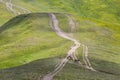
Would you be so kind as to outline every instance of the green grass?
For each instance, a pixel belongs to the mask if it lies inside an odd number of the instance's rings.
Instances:
[[[91,19],[99,21],[108,22],[114,24],[119,24],[120,20],[120,14],[119,16],[120,12],[119,8],[120,6],[120,1],[118,0],[70,0],[72,1],[68,0],[54,0],[56,1],[50,0],[19,0],[15,1],[17,0],[12,0],[13,3],[17,5],[22,6],[29,10],[33,12],[53,12],[66,13],[70,13],[74,15],[81,16],[79,17],[84,18]],[[8,12],[9,11],[6,12],[7,9],[3,8],[5,9],[2,9],[1,10],[3,14],[2,16],[1,14],[1,19],[6,18],[5,21],[8,20],[8,14],[9,16],[9,17],[13,17],[11,15],[14,15],[12,14],[10,15],[9,13],[11,13],[10,11]],[[4,5],[0,5],[1,7],[2,8],[3,6]],[[6,15],[5,17],[6,14],[3,13],[7,13],[7,17]]]
[[[50,57],[50,56],[61,55],[65,53],[69,48],[67,47],[71,46],[68,44],[71,42],[64,39],[63,39],[56,35],[54,31],[50,28],[49,23],[49,18],[48,14],[39,14],[39,13],[37,14],[21,15],[11,20],[0,28],[1,30],[0,38],[1,36],[0,45],[0,55],[1,53],[0,60],[0,67],[3,68],[7,68],[11,67],[16,66],[27,63],[34,60]],[[62,45],[64,44],[65,46]]]
[[[120,18],[120,14],[119,16],[120,12],[119,8],[120,6],[120,1],[116,0],[70,0],[72,1],[68,0],[54,0],[56,1],[50,0],[34,0],[36,1],[32,0],[21,0],[16,2],[16,0],[13,0],[15,4],[16,4],[26,7],[28,9],[29,9],[34,12],[58,12],[63,13],[61,12],[69,13],[80,16],[83,18],[88,18],[92,19],[90,18],[97,20],[101,20],[105,22],[110,22],[114,23],[119,24]]]
[[[65,13],[70,13],[74,19],[76,23],[76,29],[73,33],[74,38],[75,38],[81,42],[89,47],[89,58],[94,68],[102,72],[92,72],[88,70],[86,70],[78,66],[74,63],[71,60],[60,73],[55,76],[55,80],[120,80],[120,76],[119,78],[120,72],[120,40],[120,25],[119,23],[120,19],[119,10],[120,4],[119,6],[120,1],[116,0],[60,0],[54,0],[56,1],[50,0],[13,0],[14,4],[22,6],[32,11],[34,13],[30,14],[26,14],[17,16],[13,18],[13,13],[7,10],[4,5],[0,3],[0,15],[1,13],[0,20],[0,26],[1,24],[0,31],[0,69],[1,67],[0,74],[0,80],[35,80],[42,77],[49,72],[53,70],[55,65],[63,58],[64,58],[71,45],[73,45],[73,43],[67,40],[60,37],[50,28],[49,23],[49,17],[47,13],[52,12],[63,13],[61,14],[56,14],[60,22],[60,26],[62,30],[68,33],[70,33],[70,28],[68,25],[68,18],[67,18]],[[82,47],[78,49],[79,56],[78,54],[78,58],[82,61]],[[36,13],[36,12],[40,12],[41,13]],[[32,78],[37,78],[35,79]]]
[[[34,77],[39,78],[46,74],[54,69],[55,64],[65,57],[66,54],[70,47],[73,43],[67,40],[60,37],[50,28],[49,23],[49,17],[47,13],[33,13],[35,14],[21,15],[16,17],[12,19],[1,27],[0,30],[1,31],[0,36],[1,36],[0,43],[0,55],[1,53],[0,60],[0,65],[1,71],[2,71],[0,75],[1,79],[5,79],[9,76],[8,80],[12,79],[14,80],[18,79],[19,80],[32,80],[31,74]],[[93,67],[102,72],[92,72],[76,65],[75,63],[71,62],[65,66],[65,67],[55,78],[55,80],[73,80],[73,79],[77,80],[81,79],[86,80],[119,80],[120,70],[120,61],[119,56],[120,56],[119,52],[120,52],[119,46],[120,48],[119,41],[120,37],[117,35],[119,34],[118,30],[113,27],[106,26],[102,26],[99,24],[104,24],[106,23],[101,23],[97,24],[97,23],[87,20],[82,19],[80,20],[81,24],[76,26],[76,30],[77,31],[73,32],[74,37],[78,40],[83,44],[87,45],[89,48],[89,56],[90,60],[92,63]],[[65,31],[69,33],[70,32],[68,25],[68,20],[65,14],[56,14],[58,18],[60,21],[60,27]],[[82,47],[78,49],[79,56],[78,56],[81,61],[82,61]],[[39,60],[37,64],[33,62],[31,63],[29,62],[37,60]],[[10,68],[11,69],[4,69],[6,68]],[[26,67],[27,69],[29,71],[26,71]],[[73,72],[75,73],[73,76]],[[118,37],[113,36],[115,35]],[[15,71],[18,70],[18,72]]]

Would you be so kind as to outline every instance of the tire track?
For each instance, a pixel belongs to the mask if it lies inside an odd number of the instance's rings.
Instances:
[[[88,58],[88,47],[83,44],[81,44],[83,48],[83,60],[85,64],[84,66],[79,60],[76,55],[76,53],[73,54],[74,58],[78,64],[82,65],[84,67],[93,71],[97,71],[91,66],[91,64]],[[66,16],[68,17],[69,21],[69,26],[72,28],[70,29],[74,29],[70,31],[73,32],[74,32],[75,28],[75,26],[76,26],[74,21],[73,20],[71,16],[67,15]]]

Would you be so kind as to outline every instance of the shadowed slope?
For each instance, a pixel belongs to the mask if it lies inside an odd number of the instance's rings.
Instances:
[[[55,65],[62,60],[60,59],[62,58],[57,57],[53,57],[51,58],[47,58],[31,62],[32,63],[26,64],[22,66],[17,67],[3,70],[0,70],[0,80],[7,80],[5,79],[10,80],[41,80],[43,76],[53,70]],[[78,65],[73,63],[74,62],[69,62],[58,75],[55,76],[55,80],[71,80],[75,79],[75,80],[79,79],[86,80],[119,80],[120,77],[118,76],[120,75],[119,71],[113,71],[118,68],[115,67],[120,67],[120,65],[118,65],[114,63],[103,61],[96,59],[97,62],[109,64],[109,66],[114,67],[113,68],[114,70],[110,72],[109,71],[110,69],[111,71],[110,67],[107,68],[106,71],[100,72],[92,72],[88,70],[83,69],[85,68],[80,68]],[[102,69],[104,68],[101,68],[103,67],[99,68],[96,70]],[[110,65],[111,64],[113,65]],[[108,69],[108,72],[107,70]]]

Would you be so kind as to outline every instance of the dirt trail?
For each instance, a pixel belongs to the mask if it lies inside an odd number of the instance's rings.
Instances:
[[[71,47],[72,48],[68,51],[67,55],[60,63],[55,69],[55,70],[45,76],[44,76],[43,80],[53,80],[53,78],[61,69],[62,71],[62,69],[66,64],[69,60],[70,58],[74,58],[73,53],[75,53],[76,49],[78,49],[80,47],[81,43],[80,43],[76,40],[68,36],[67,35],[66,33],[62,31],[59,27],[59,22],[55,15],[51,13],[52,14],[48,14],[50,15],[50,19],[52,23],[50,24],[52,28],[53,28],[57,35],[58,35],[73,42],[74,42],[75,46]],[[53,25],[52,26],[52,24],[53,24]]]
[[[17,15],[25,13],[32,13],[30,11],[20,6],[13,4],[12,5],[12,0],[8,0],[4,1],[5,0],[0,0],[1,3],[5,4],[7,9],[11,11],[15,14]],[[19,12],[21,11],[17,11],[16,9],[20,10],[24,11],[21,13]],[[13,8],[17,8],[15,9]]]
[[[63,32],[59,27],[59,22],[55,15],[51,13],[50,15],[49,13],[50,19],[50,25],[52,28],[52,30],[53,28],[57,35],[58,35],[63,38],[67,39],[73,42],[74,43],[74,47],[73,45],[70,50],[67,52],[67,56],[58,64],[57,65],[55,69],[53,70],[55,71],[53,71],[48,74],[44,76],[42,80],[53,80],[54,76],[63,69],[63,68],[69,60],[69,59],[73,59],[74,61],[78,62],[79,65],[85,68],[89,69],[93,71],[97,71],[94,69],[93,69],[90,63],[88,57],[87,59],[88,54],[88,50],[87,46],[83,45],[75,39],[68,36],[67,33]],[[77,49],[81,46],[83,46],[85,48],[84,51],[84,57],[83,55],[84,59],[84,60],[86,64],[85,66],[81,64],[81,63],[76,56],[76,54],[75,54]],[[70,20],[71,25],[73,26],[74,25],[72,21]]]
[[[88,47],[83,44],[81,44],[83,48],[83,60],[85,64],[84,66],[82,65],[84,67],[93,71],[97,71],[96,70],[92,68],[91,64],[88,58]],[[73,20],[71,16],[67,15],[66,16],[68,17],[69,21],[69,25],[71,28],[72,29],[71,32],[74,32],[75,30],[75,26],[76,26],[74,21]],[[75,60],[78,60],[77,56],[76,58],[76,53],[73,54]],[[78,63],[79,64],[81,65],[81,62],[79,60]]]

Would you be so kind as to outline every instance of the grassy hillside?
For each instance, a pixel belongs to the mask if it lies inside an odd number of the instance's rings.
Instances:
[[[35,60],[43,58],[45,58],[57,55],[58,56],[64,54],[69,49],[68,47],[70,46],[70,42],[61,38],[56,35],[54,31],[50,28],[49,23],[49,18],[48,14],[40,14],[42,15],[35,13],[37,14],[21,15],[16,17],[12,19],[1,27],[0,28],[0,56],[0,68],[6,68],[21,65],[19,64],[24,64],[29,62]],[[66,46],[62,46],[63,43]]]
[[[45,75],[54,69],[54,68],[57,63],[58,62],[62,59],[58,57],[56,58],[48,58],[35,61],[25,65],[14,68],[7,69],[3,70],[0,71],[1,75],[0,73],[0,80],[7,80],[5,79],[10,80],[41,80],[44,75]],[[71,62],[67,64],[59,74],[55,76],[55,80],[77,80],[81,79],[82,80],[120,80],[120,78],[118,74],[106,73],[96,72],[92,72],[88,70],[86,70],[78,66],[72,62]],[[119,66],[117,65],[113,63],[112,63],[113,66],[113,64],[117,67]],[[111,64],[111,63],[106,62],[107,64]]]
[[[12,0],[13,3],[17,5],[22,6],[29,10],[33,12],[54,12],[65,13],[69,13],[79,16],[81,18],[83,18],[97,21],[101,21],[110,23],[115,24],[119,24],[120,20],[120,9],[119,11],[120,4],[119,6],[120,2],[119,0],[54,0],[56,1],[50,0],[19,0],[15,1],[17,0]],[[5,17],[3,18],[7,18],[9,17],[6,17],[11,14],[7,14],[8,15]],[[2,15],[4,16],[7,15],[6,14]],[[1,15],[1,20],[3,17]],[[0,9],[3,11],[5,10]],[[7,11],[3,12],[6,13],[6,12]]]
[[[73,15],[74,20],[76,23],[76,29],[73,33],[74,38],[75,38],[81,42],[89,47],[89,56],[90,60],[92,63],[93,67],[99,71],[101,72],[92,72],[83,68],[80,67],[76,64],[71,61],[67,64],[63,70],[55,77],[55,80],[80,80],[78,79],[85,80],[120,80],[120,76],[119,78],[120,72],[120,40],[120,23],[119,25],[120,19],[119,10],[120,4],[119,6],[120,1],[118,0],[62,0],[17,0],[13,0],[13,3],[17,5],[22,6],[28,9],[34,13],[20,15],[13,18],[14,14],[6,9],[5,5],[4,5],[0,3],[0,15],[1,13],[0,20],[0,70],[0,80],[36,80],[46,74],[53,70],[55,66],[59,61],[65,57],[66,53],[70,48],[70,46],[74,44],[73,43],[67,40],[60,37],[53,31],[49,25],[49,18],[48,13],[51,12],[55,12],[60,13],[62,14],[56,14],[60,22],[60,26],[65,32],[70,33],[70,28],[68,25],[68,18],[63,14],[62,13],[69,13]],[[80,60],[82,61],[82,48],[79,48],[78,51],[79,55],[78,55]],[[35,12],[40,12],[38,13]]]
[[[1,31],[0,38],[1,38],[0,43],[0,55],[1,53],[0,60],[0,67],[3,68],[14,67],[16,68],[13,68],[2,70],[0,75],[1,79],[5,79],[12,80],[10,79],[17,80],[32,80],[32,78],[39,78],[48,73],[48,72],[53,70],[55,65],[63,58],[68,50],[72,44],[73,43],[56,35],[54,31],[50,28],[49,23],[49,18],[48,14],[44,13],[34,13],[36,14],[22,15],[18,16],[12,19],[0,28],[0,33]],[[117,28],[101,26],[95,23],[88,20],[81,20],[80,26],[77,22],[77,27],[75,32],[73,33],[75,38],[79,40],[81,42],[89,47],[89,57],[94,68],[102,72],[92,72],[88,70],[81,68],[72,62],[66,65],[62,72],[61,72],[57,75],[55,79],[58,80],[63,80],[68,79],[66,80],[71,80],[75,79],[75,80],[79,79],[88,80],[96,80],[94,79],[101,80],[119,80],[120,70],[120,58],[119,60],[120,53],[119,55],[120,50],[119,39],[120,39],[119,32],[120,28],[119,27]],[[64,14],[56,14],[60,22],[61,28],[65,31],[69,33],[68,19],[66,18]],[[80,60],[82,60],[82,49],[81,47],[78,51]],[[35,61],[33,60],[37,60],[37,61],[30,63],[28,62]],[[16,67],[14,66],[20,66],[18,65],[22,65],[24,66]],[[77,74],[73,75],[73,72]],[[36,59],[41,59],[39,60]],[[27,64],[25,65],[22,64]]]
[[[29,9],[34,12],[62,12],[71,13],[75,15],[82,16],[80,17],[85,18],[92,19],[90,18],[97,20],[101,20],[105,22],[111,22],[115,24],[119,24],[120,20],[120,9],[119,11],[120,4],[119,6],[120,2],[119,0],[54,0],[56,1],[50,0],[21,0],[16,2],[16,0],[13,0],[15,4],[16,4],[26,7],[28,9]]]

